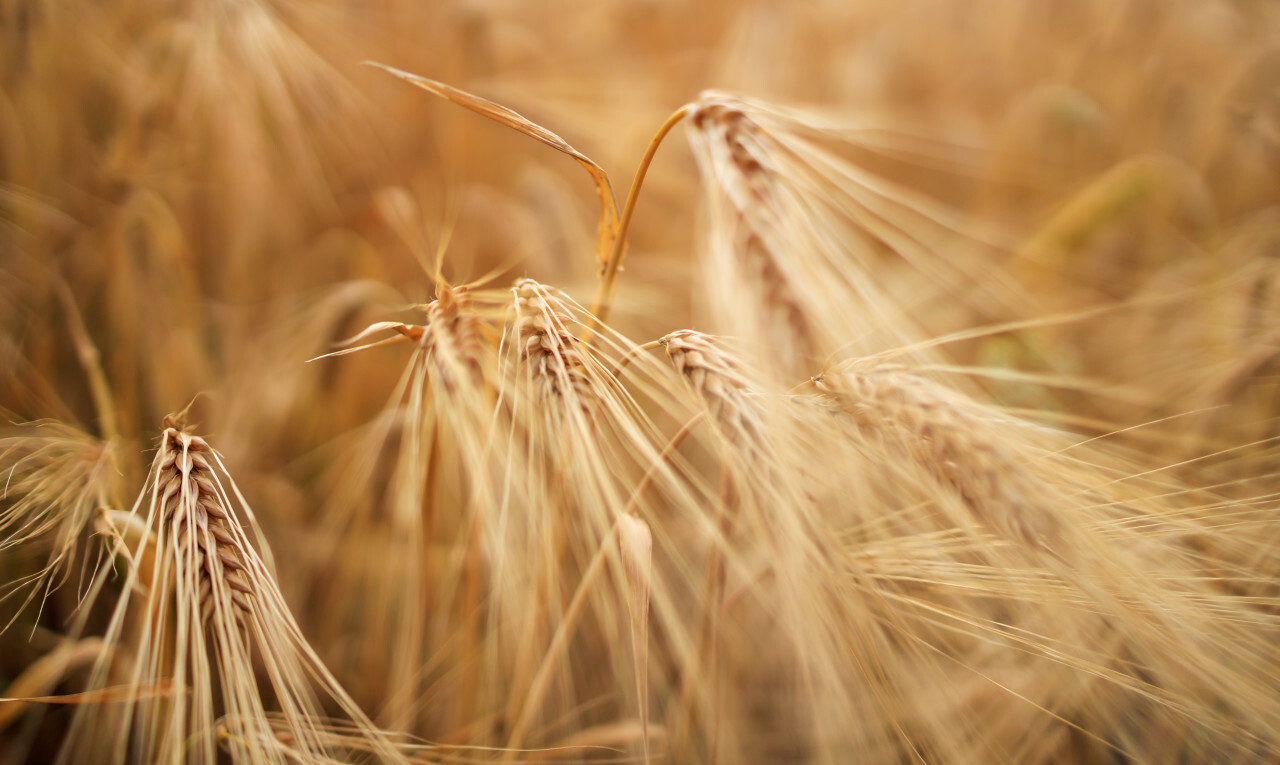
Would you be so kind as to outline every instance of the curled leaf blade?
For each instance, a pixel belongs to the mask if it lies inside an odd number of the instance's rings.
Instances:
[[[598,236],[597,255],[602,265],[608,263],[619,224],[617,205],[608,176],[603,168],[555,133],[509,108],[450,85],[373,61],[364,61],[365,65],[375,67],[451,102],[459,105],[517,131],[575,159],[591,176],[597,188],[602,207]]]

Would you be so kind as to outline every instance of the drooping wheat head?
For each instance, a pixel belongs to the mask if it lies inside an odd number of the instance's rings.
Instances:
[[[986,317],[1016,303],[1004,279],[975,253],[991,246],[979,232],[968,229],[955,209],[854,165],[822,143],[835,131],[853,146],[876,148],[874,125],[822,116],[717,92],[705,92],[690,118],[691,141],[705,180],[708,233],[705,272],[708,323],[717,331],[745,338],[757,364],[783,384],[812,374],[830,356],[860,350],[871,353],[913,342],[955,327],[952,319],[926,307],[939,295],[982,295],[985,301],[949,300],[948,304]],[[924,317],[940,322],[925,329]]]
[[[1002,423],[993,420],[994,412],[974,407],[966,397],[895,365],[874,358],[849,362],[812,380],[817,390],[854,417],[859,426],[891,448],[902,449],[922,465],[933,471],[942,484],[954,488],[982,524],[998,535],[1030,545],[1050,545],[1061,532],[1060,501],[1054,497],[1054,489],[1033,475],[1035,455],[1029,442],[1020,446],[998,431]],[[1017,432],[1019,426],[1009,421],[1005,429]]]
[[[933,498],[935,533],[959,530],[969,538],[968,552],[954,561],[961,567],[924,576],[950,592],[952,575],[989,569],[992,586],[1007,597],[1003,619],[1025,633],[1028,656],[1063,673],[1081,692],[1038,702],[1041,706],[1081,705],[1072,712],[1118,749],[1150,746],[1120,740],[1133,734],[1123,726],[1114,729],[1105,722],[1108,706],[1139,703],[1150,725],[1176,729],[1195,723],[1202,735],[1239,754],[1275,746],[1266,732],[1277,710],[1251,668],[1265,662],[1265,638],[1253,631],[1264,622],[1249,601],[1205,583],[1203,572],[1215,565],[1210,554],[1194,548],[1194,539],[1209,532],[1215,522],[1177,492],[1169,494],[1155,486],[1132,486],[1095,461],[1102,456],[1040,426],[1001,413],[916,372],[876,357],[843,363],[812,381],[822,398],[856,424],[846,435],[879,470],[917,470],[953,494]],[[911,593],[907,598],[895,593],[900,618],[935,596]],[[875,581],[883,559],[856,555],[854,565]],[[940,635],[911,628],[911,633],[943,652],[955,651]],[[974,619],[986,609],[978,603],[962,606]],[[1252,700],[1243,708],[1228,700],[1235,692]],[[1113,647],[1096,655],[1082,648],[1101,643]],[[1054,611],[1051,603],[1069,604],[1070,611]],[[1230,714],[1221,713],[1223,703],[1236,707]],[[994,622],[980,628],[1004,632]],[[980,653],[965,662],[986,662]],[[1227,653],[1214,646],[1232,644]]]
[[[664,336],[659,342],[665,348],[677,371],[704,403],[714,427],[721,429],[728,443],[745,450],[757,450],[763,448],[768,438],[763,407],[760,400],[763,394],[751,381],[736,358],[721,347],[720,340],[693,330],[681,330]]]
[[[513,288],[515,315],[515,339],[519,360],[528,366],[526,373],[535,382],[537,393],[552,412],[590,411],[594,395],[590,374],[597,371],[590,366],[589,351],[571,330],[578,325],[567,304],[550,289],[531,279],[520,279]],[[564,399],[564,404],[554,405],[556,399]]]
[[[376,628],[369,634],[391,642],[385,666],[379,668],[389,701],[386,708],[389,728],[416,729],[424,712],[420,699],[431,677],[423,670],[433,646],[464,652],[456,661],[472,672],[479,658],[476,652],[480,594],[485,571],[481,547],[482,518],[501,503],[498,482],[491,479],[505,446],[492,438],[499,387],[495,333],[488,311],[497,304],[498,296],[437,277],[435,300],[419,307],[426,321],[420,325],[378,321],[344,344],[350,347],[329,355],[342,355],[390,343],[412,342],[413,352],[381,425],[370,435],[385,443],[394,435],[398,441],[383,508],[370,517],[353,517],[350,507],[336,507],[326,513],[336,523],[397,548],[400,564],[393,569],[354,564],[341,583],[355,595],[372,576],[381,595],[367,602],[355,597],[352,605]],[[474,688],[462,689],[458,704],[448,713],[453,726],[474,714]],[[468,551],[461,559],[435,554],[458,544]],[[392,337],[360,345],[366,338],[390,331]],[[464,642],[453,640],[461,624],[467,630]],[[432,582],[449,583],[436,592],[428,587]],[[360,480],[368,481],[374,473],[366,466]],[[446,724],[435,718],[429,725]]]

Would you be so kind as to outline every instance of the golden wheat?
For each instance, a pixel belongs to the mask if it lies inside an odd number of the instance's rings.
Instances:
[[[205,441],[167,420],[146,487],[134,507],[132,517],[146,516],[134,548],[126,552],[132,564],[104,636],[106,651],[95,661],[88,683],[91,690],[121,680],[135,690],[166,688],[163,694],[128,699],[124,710],[81,708],[59,757],[70,763],[90,758],[106,762],[217,762],[219,747],[245,762],[271,762],[282,756],[284,740],[274,735],[257,684],[251,651],[256,649],[284,718],[290,749],[305,757],[342,757],[318,736],[316,724],[325,719],[312,688],[317,688],[351,719],[366,742],[386,761],[399,760],[400,754],[345,693],[308,645],[278,591],[268,548],[255,549],[244,523],[257,533],[255,517],[228,476],[221,458]],[[95,576],[90,593],[101,594],[112,571],[109,561]],[[151,562],[147,571],[138,562]]]
[[[359,3],[0,1],[0,578],[0,759],[71,762],[1270,762],[1279,750],[1280,565],[1275,431],[1277,158],[1275,7],[1231,0],[1148,3],[888,0],[781,7],[710,2],[691,12],[667,4]],[[194,397],[209,440],[171,420],[155,441],[155,423]],[[620,206],[606,172],[639,158],[634,184]],[[657,148],[682,121],[691,147]]]

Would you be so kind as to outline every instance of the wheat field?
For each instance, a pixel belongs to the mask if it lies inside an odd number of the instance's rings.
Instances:
[[[874,0],[801,3],[328,0],[0,0],[0,765],[24,763],[1280,763],[1280,23],[1280,8],[1259,0]]]

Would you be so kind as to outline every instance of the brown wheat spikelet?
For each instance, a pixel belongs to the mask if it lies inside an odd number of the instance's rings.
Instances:
[[[179,550],[186,550],[186,560],[193,559],[199,572],[199,598],[201,614],[207,620],[213,616],[216,600],[228,601],[242,613],[252,611],[249,599],[255,592],[244,579],[243,556],[237,538],[228,530],[229,517],[212,477],[213,468],[209,461],[210,449],[204,440],[174,427],[175,423],[166,419],[160,450],[158,483],[161,487],[161,517]]]
[[[520,358],[529,365],[529,372],[537,383],[538,390],[548,401],[563,398],[572,407],[588,408],[594,396],[585,347],[569,329],[577,324],[568,306],[547,287],[531,279],[526,278],[518,281],[514,287],[516,317],[515,322]]]
[[[760,403],[761,392],[744,372],[741,362],[724,348],[721,340],[693,330],[679,330],[665,336],[658,341],[666,350],[677,370],[705,404],[713,422],[730,442],[745,449],[758,449],[767,439],[763,408]]]

